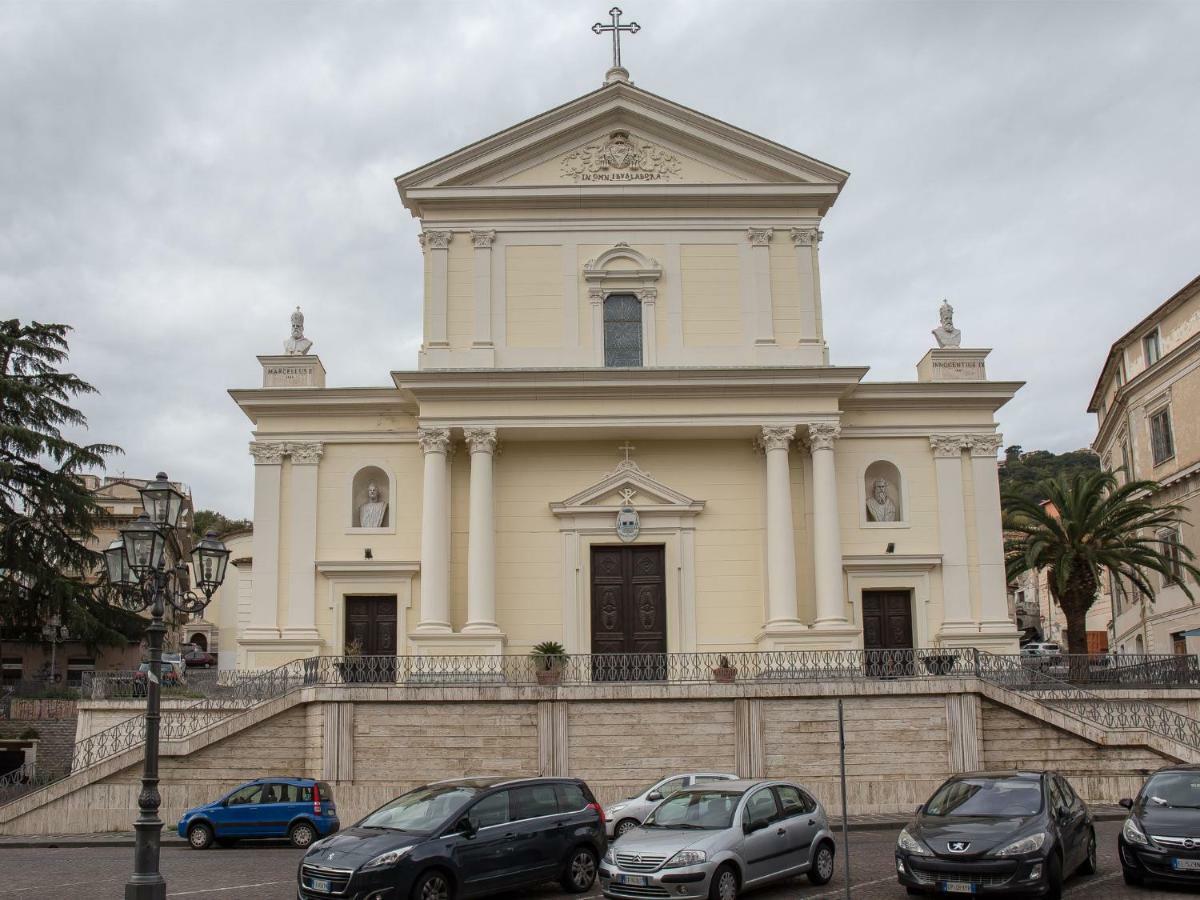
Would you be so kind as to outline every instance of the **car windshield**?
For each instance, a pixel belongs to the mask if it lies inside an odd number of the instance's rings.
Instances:
[[[1152,776],[1143,789],[1142,795],[1147,806],[1195,809],[1200,809],[1200,772],[1167,772]]]
[[[931,816],[990,817],[1023,817],[1037,814],[1042,809],[1042,793],[1040,781],[1027,778],[969,778],[952,781],[942,786],[926,805],[924,813]]]
[[[461,784],[448,784],[431,786],[415,790],[401,796],[370,814],[359,823],[359,827],[388,829],[421,834],[430,833],[440,826],[474,796],[480,792],[478,787]]]
[[[730,828],[741,793],[713,789],[678,792],[658,806],[642,825],[647,828],[720,830]]]

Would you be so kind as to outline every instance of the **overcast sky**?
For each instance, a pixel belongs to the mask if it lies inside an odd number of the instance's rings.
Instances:
[[[601,85],[610,43],[588,31],[609,2],[468,2],[73,2],[0,0],[0,314],[73,325],[71,368],[103,392],[85,402],[93,439],[123,445],[109,472],[148,475],[161,468],[192,485],[197,505],[244,517],[251,513],[250,426],[225,391],[261,383],[256,354],[278,352],[297,303],[333,385],[385,385],[390,370],[415,367],[420,335],[420,258],[416,228],[390,181],[394,176]],[[871,365],[870,379],[909,379],[927,347],[941,297],[950,298],[967,346],[990,346],[989,375],[1029,383],[1000,416],[1006,442],[1061,451],[1087,445],[1095,428],[1085,406],[1110,342],[1200,271],[1200,3],[719,2],[627,0],[623,8],[643,29],[625,42],[624,61],[637,85],[851,171],[850,181],[824,225],[822,270],[825,322],[834,364]]]

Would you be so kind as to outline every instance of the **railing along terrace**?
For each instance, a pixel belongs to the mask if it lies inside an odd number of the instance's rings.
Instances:
[[[943,677],[976,677],[1008,691],[1036,694],[1037,699],[1076,719],[1110,729],[1144,729],[1200,749],[1200,722],[1159,706],[1136,700],[1104,699],[1021,657],[992,655],[969,648],[666,654],[573,654],[556,657],[517,655],[448,656],[357,656],[308,658],[265,671],[222,673],[207,695],[181,708],[163,710],[161,722],[162,740],[183,740],[244,710],[308,686],[333,685],[409,687],[448,686],[598,685],[618,683],[676,684],[747,683],[790,683]],[[71,770],[77,771],[144,741],[144,719],[139,714],[77,743]],[[1179,673],[1145,660],[1137,664],[1142,672]],[[1182,669],[1192,677],[1194,666]]]

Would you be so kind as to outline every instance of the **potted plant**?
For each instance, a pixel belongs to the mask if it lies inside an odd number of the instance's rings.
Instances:
[[[345,645],[343,654],[344,660],[338,664],[344,683],[357,683],[364,680],[364,673],[362,663],[362,642],[356,638]]]
[[[719,683],[731,683],[735,681],[737,673],[737,669],[731,665],[729,658],[723,654],[720,658],[717,666],[713,668],[713,673],[715,681]]]
[[[562,644],[555,641],[544,641],[534,646],[530,655],[534,658],[537,680],[540,685],[558,685],[561,681],[562,671],[569,658]]]

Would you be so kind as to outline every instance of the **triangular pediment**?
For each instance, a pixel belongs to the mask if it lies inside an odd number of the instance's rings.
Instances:
[[[619,81],[468,146],[395,179],[406,204],[432,191],[494,188],[501,191],[605,186],[718,185],[786,185],[812,188],[815,193],[836,196],[848,173],[818,160],[625,83]]]
[[[593,484],[563,501],[550,503],[551,511],[557,515],[573,515],[586,512],[603,513],[615,512],[628,503],[636,509],[696,514],[703,510],[705,504],[669,487],[645,472],[633,460],[625,460],[618,464],[616,469]]]

